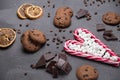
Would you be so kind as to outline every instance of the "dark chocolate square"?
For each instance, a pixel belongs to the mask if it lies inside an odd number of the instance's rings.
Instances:
[[[47,53],[45,54],[44,55],[46,62],[47,62],[53,59],[56,55],[57,54]]]
[[[76,18],[79,19],[86,16],[88,13],[88,11],[83,9],[80,9],[76,14]]]
[[[105,27],[104,24],[96,24],[96,27],[97,31],[105,31]]]
[[[58,69],[54,66],[52,66],[52,72],[53,78],[57,78],[58,76]]]
[[[64,62],[66,63],[62,66],[62,70],[67,74],[72,70],[72,67],[71,66],[68,62]]]
[[[66,54],[61,53],[60,55],[59,53],[59,58],[63,59],[63,60],[67,61],[67,57]]]
[[[46,71],[50,73],[52,73],[53,70],[52,69],[53,66],[56,67],[56,61],[50,61],[46,67]]]

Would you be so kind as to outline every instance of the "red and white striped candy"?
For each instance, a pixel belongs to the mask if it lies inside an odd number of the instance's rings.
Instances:
[[[70,54],[73,55],[83,57],[89,59],[96,60],[94,61],[99,61],[110,64],[115,66],[119,66],[120,62],[120,59],[112,50],[107,47],[109,46],[107,46],[103,43],[94,35],[89,31],[87,29],[79,28],[75,30],[74,33],[74,38],[77,40],[67,40],[64,45],[64,50]],[[84,39],[82,38],[78,35],[78,31],[79,29],[82,30],[82,31],[88,33],[86,34],[91,34],[91,38],[94,38],[96,43],[97,43],[103,47],[111,56],[117,56],[118,57],[116,61],[109,59],[108,59],[101,57],[91,54],[80,51],[75,51],[77,50],[70,49],[68,45],[71,44],[76,44],[82,46],[84,42]]]

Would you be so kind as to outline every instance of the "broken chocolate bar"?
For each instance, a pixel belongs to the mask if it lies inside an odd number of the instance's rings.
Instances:
[[[62,67],[62,69],[67,75],[72,69],[71,65],[67,62],[66,61]]]
[[[53,59],[56,55],[56,54],[47,53],[45,54],[44,55],[46,62],[47,62]]]
[[[60,58],[57,63],[57,65],[56,63],[57,67],[61,69],[63,65],[64,65],[66,61],[65,60]]]
[[[76,18],[79,19],[86,16],[88,13],[88,11],[83,9],[80,9],[76,14]]]
[[[58,69],[54,66],[52,66],[52,72],[53,78],[57,78],[58,76]]]
[[[55,68],[56,62],[54,61],[50,61],[52,62],[49,62],[46,68],[46,70],[47,72],[52,73],[52,72],[53,67],[52,69],[53,65]]]
[[[59,53],[59,58],[63,59],[63,60],[67,61],[67,57],[66,54],[61,53],[60,55]]]
[[[104,31],[105,29],[105,28],[104,24],[96,24],[96,27],[97,31]]]
[[[114,40],[118,40],[118,39],[112,32],[112,30],[106,30],[108,31],[104,31],[103,36],[103,38],[107,40],[108,41]]]
[[[36,63],[35,67],[36,69],[39,68],[45,68],[46,62],[44,57],[43,54],[37,63]]]

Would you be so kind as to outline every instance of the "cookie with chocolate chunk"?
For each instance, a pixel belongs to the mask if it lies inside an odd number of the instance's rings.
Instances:
[[[39,44],[44,44],[46,42],[46,38],[44,34],[44,33],[39,30],[31,30],[29,33],[30,39],[35,42]]]
[[[116,14],[118,13],[112,12],[109,12],[105,13],[102,17],[103,22],[107,24],[114,25],[116,25],[120,23],[120,15]]]
[[[71,23],[71,19],[68,15],[66,16],[62,14],[59,14],[55,16],[54,21],[54,25],[59,28],[64,28],[69,27]]]
[[[71,8],[67,7],[61,7],[57,9],[56,12],[53,22],[56,27],[61,28],[66,28],[70,26],[71,24],[71,17],[73,16],[73,12]]]
[[[30,30],[26,30],[28,31],[25,31],[21,37],[21,42],[23,46],[24,49],[29,52],[35,52],[39,50],[41,46],[40,44],[39,46],[39,44],[32,41],[29,36]]]
[[[71,18],[73,16],[73,12],[71,8],[69,7],[61,7],[56,10],[56,15],[62,14],[67,15],[69,15]]]
[[[98,71],[96,70],[97,69],[90,65],[84,65],[82,66],[81,66],[77,69],[76,74],[76,75],[78,79],[79,80],[97,80],[98,76]]]

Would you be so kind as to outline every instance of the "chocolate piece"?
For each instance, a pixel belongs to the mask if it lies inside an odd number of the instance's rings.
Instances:
[[[56,54],[47,53],[45,54],[44,55],[46,62],[47,62],[53,59],[56,55]]]
[[[110,30],[105,30],[107,31],[104,31],[103,35],[110,36],[114,35],[111,33],[114,31]]]
[[[58,62],[59,58],[58,54],[52,61]]]
[[[38,68],[45,68],[46,63],[45,59],[46,58],[42,55],[38,62],[37,62],[35,66],[36,70]]]
[[[59,58],[63,59],[63,60],[67,61],[67,56],[65,54],[61,53],[60,55],[59,53]]]
[[[88,11],[83,9],[80,9],[76,14],[76,18],[79,19],[86,16],[88,13]]]
[[[104,24],[98,24],[96,25],[97,31],[104,31],[105,29],[105,28]]]
[[[29,66],[33,69],[36,67],[34,66],[36,65],[32,64]]]
[[[67,62],[65,62],[62,68],[62,69],[67,75],[72,69],[71,65]]]
[[[52,66],[52,72],[53,78],[57,78],[58,76],[58,69],[54,66]]]
[[[52,61],[50,62],[49,62],[46,68],[46,71],[50,73],[54,73],[52,71],[54,70],[52,70],[54,65],[55,68],[56,64],[56,61]]]
[[[108,41],[114,40],[118,40],[118,38],[117,37],[113,35],[109,36],[103,35],[103,38],[107,40]]]
[[[56,63],[57,67],[61,69],[63,65],[64,65],[66,61],[65,60],[60,58],[57,63],[57,65]]]

